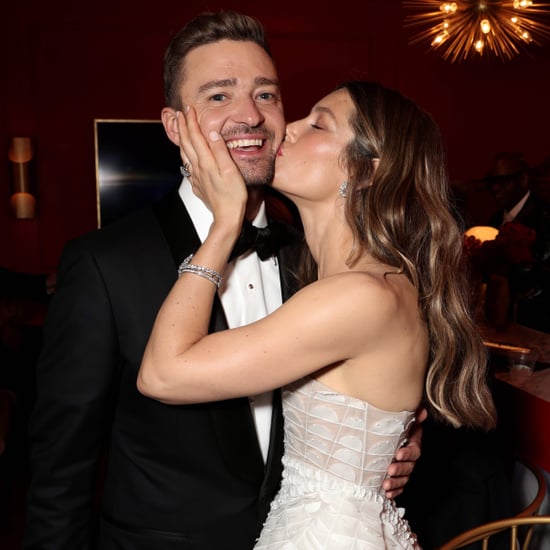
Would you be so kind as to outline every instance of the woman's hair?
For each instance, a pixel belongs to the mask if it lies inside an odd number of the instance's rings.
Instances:
[[[171,39],[164,56],[164,88],[166,105],[177,109],[181,109],[179,91],[185,75],[185,58],[190,51],[198,47],[223,40],[248,41],[258,44],[271,58],[272,56],[264,28],[256,18],[232,11],[222,11],[217,13],[205,12],[200,14],[190,21]]]
[[[457,214],[452,210],[446,165],[446,155],[440,131],[433,119],[412,101],[395,91],[373,82],[354,81],[342,84],[337,88],[347,90],[355,107],[350,120],[355,136],[345,149],[341,160],[349,174],[345,211],[354,236],[354,245],[348,260],[351,266],[365,250],[382,262],[394,266],[406,275],[418,290],[420,309],[429,329],[430,343],[429,365],[425,385],[425,400],[434,417],[446,420],[455,426],[465,426],[489,429],[496,425],[496,413],[487,381],[487,354],[471,315],[469,293],[462,260],[463,238]],[[308,276],[311,282],[314,267],[310,258]]]

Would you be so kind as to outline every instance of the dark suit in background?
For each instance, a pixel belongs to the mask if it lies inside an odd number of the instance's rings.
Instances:
[[[510,275],[511,290],[516,299],[516,319],[518,323],[546,332],[550,332],[550,206],[534,193],[532,182],[532,170],[525,161],[521,153],[504,151],[497,154],[494,158],[488,173],[483,180],[493,197],[498,210],[494,216],[489,220],[489,224],[498,228],[506,221],[515,221],[536,231],[536,239],[534,251],[534,261],[529,265],[515,266]],[[529,192],[527,200],[521,204]]]
[[[545,332],[550,332],[550,206],[538,197],[531,191],[525,203],[513,220],[513,221],[535,230],[536,238],[534,249],[534,263],[526,268],[521,266],[511,274],[511,282],[514,291],[517,296],[516,313],[516,321],[520,324]],[[504,211],[500,210],[490,219],[490,225],[499,228],[504,222]]]
[[[275,399],[269,456],[264,468],[249,402],[246,398],[208,404],[173,407],[141,396],[135,385],[140,361],[158,309],[175,281],[177,265],[201,244],[176,190],[154,208],[146,209],[68,244],[62,256],[58,272],[58,283],[45,326],[45,344],[37,372],[38,400],[33,416],[31,465],[34,475],[30,485],[25,534],[25,549],[81,550],[95,547],[95,502],[101,498],[99,546],[102,550],[235,549],[251,548],[279,483],[282,448],[282,422]],[[220,303],[216,298],[211,319],[211,331],[228,328]],[[102,449],[108,449],[105,486],[101,482]],[[282,276],[283,300],[292,292],[289,278]],[[289,250],[282,249],[279,258],[282,273]]]

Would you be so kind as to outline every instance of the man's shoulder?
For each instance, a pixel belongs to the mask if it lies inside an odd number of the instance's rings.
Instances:
[[[72,239],[73,245],[79,245],[89,247],[107,247],[105,248],[117,247],[126,242],[130,243],[140,239],[146,235],[150,235],[151,231],[158,230],[159,224],[152,207],[133,212],[109,223],[109,224],[80,236]]]
[[[176,188],[156,202],[125,214],[103,226],[73,240],[91,245],[111,246],[125,241],[134,242],[156,233],[160,233],[162,229],[163,218],[181,214],[180,208],[184,208],[182,204]]]
[[[153,207],[146,207],[115,220],[100,228],[68,240],[64,247],[60,261],[61,263],[70,265],[86,257],[94,258],[100,265],[132,265],[136,262],[146,262],[145,258],[153,259],[163,255],[167,249],[166,240],[162,227]]]
[[[534,228],[539,231],[549,232],[550,224],[550,204],[535,194],[531,193],[523,208],[517,216],[518,221]]]
[[[79,274],[100,273],[105,285],[118,289],[135,288],[135,281],[150,280],[154,277],[157,282],[162,273],[167,273],[166,281],[170,279],[170,275],[176,272],[172,255],[157,217],[152,209],[146,209],[128,215],[101,228],[71,240],[66,243],[59,261],[58,273],[75,278]]]

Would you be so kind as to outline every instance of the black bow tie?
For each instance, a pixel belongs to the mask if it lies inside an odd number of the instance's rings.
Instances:
[[[254,226],[248,221],[244,220],[241,232],[230,257],[230,260],[241,255],[250,250],[256,251],[260,259],[264,260],[276,254],[283,245],[288,243],[295,238],[295,230],[290,226],[286,224],[278,222],[270,222],[267,227],[261,228]]]

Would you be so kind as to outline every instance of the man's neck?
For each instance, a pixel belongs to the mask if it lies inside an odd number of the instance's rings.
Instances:
[[[246,205],[244,217],[248,220],[252,222],[256,217],[259,211],[259,209],[265,198],[265,194],[263,185],[256,185],[247,187],[248,193],[247,205]]]
[[[208,234],[213,218],[212,214],[205,205],[193,192],[189,181],[185,177],[179,186],[179,193],[180,197],[187,209],[201,242],[203,242]],[[256,222],[257,227],[264,227],[267,223],[265,208],[263,187],[255,190],[251,189],[248,191],[253,191],[249,196],[253,197],[252,202],[249,198],[249,206],[247,205],[246,217],[251,223]],[[248,218],[249,212],[252,217]]]

